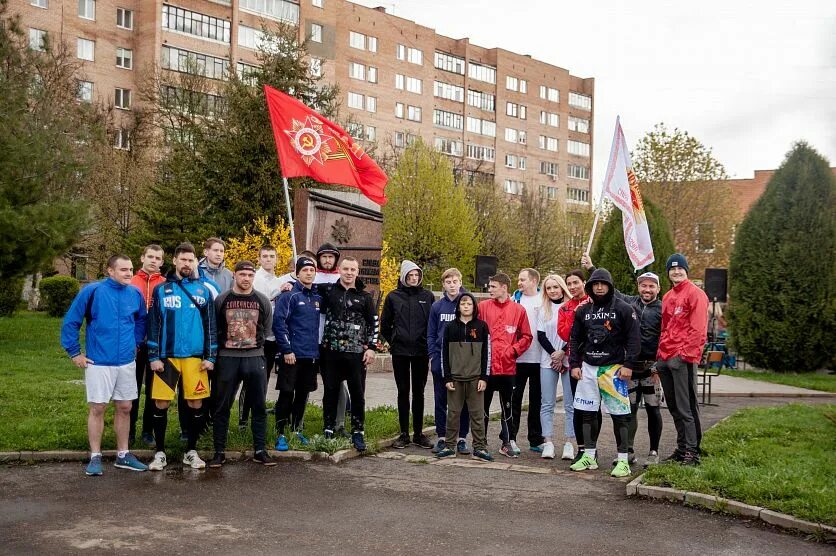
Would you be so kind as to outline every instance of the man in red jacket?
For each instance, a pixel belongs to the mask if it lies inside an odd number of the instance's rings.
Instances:
[[[696,390],[696,379],[697,369],[707,337],[708,299],[705,293],[688,279],[688,266],[686,258],[682,254],[676,253],[667,258],[666,269],[673,288],[663,297],[661,334],[657,356],[656,370],[659,374],[667,403],[677,431],[677,448],[667,460],[673,460],[688,465],[699,465],[701,429]]]
[[[489,279],[489,291],[490,299],[482,301],[477,309],[481,319],[487,323],[490,335],[490,366],[484,400],[485,406],[485,428],[487,437],[490,408],[494,391],[499,393],[502,414],[500,438],[503,444],[499,452],[514,459],[518,456],[510,445],[510,432],[512,420],[511,409],[517,358],[529,348],[533,338],[525,309],[511,300],[509,293],[511,283],[509,275],[501,272]]]

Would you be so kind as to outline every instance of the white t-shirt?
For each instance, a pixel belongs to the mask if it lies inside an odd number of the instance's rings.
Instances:
[[[284,279],[286,275],[279,277],[272,273],[267,272],[262,267],[256,271],[253,283],[253,288],[266,296],[270,301],[272,308],[276,299],[281,293],[280,288],[287,280]],[[275,341],[275,337],[272,331],[272,325],[270,330],[265,332],[265,340],[271,341]]]
[[[542,350],[536,338],[536,333],[542,301],[542,296],[539,292],[534,295],[528,296],[523,294],[520,299],[520,303],[524,308],[528,317],[529,325],[533,338],[531,345],[517,360],[517,363],[540,363]]]
[[[557,322],[558,320],[559,308],[562,304],[557,304],[551,303],[552,312],[550,319],[545,321],[545,312],[541,306],[539,314],[537,331],[545,332],[547,338],[552,345],[556,350],[560,350],[564,349],[565,343],[558,334]],[[551,356],[542,348],[540,364],[542,368],[551,368]]]

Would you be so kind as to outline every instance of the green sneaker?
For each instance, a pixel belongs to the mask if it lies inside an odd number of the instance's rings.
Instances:
[[[574,471],[593,470],[598,469],[598,465],[596,460],[587,453],[585,452],[578,461],[570,466],[570,470]]]
[[[619,478],[624,477],[631,475],[631,470],[628,461],[624,460],[619,460],[616,465],[611,472],[611,476]]]

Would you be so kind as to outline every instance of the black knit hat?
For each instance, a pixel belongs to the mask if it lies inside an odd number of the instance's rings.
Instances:
[[[305,256],[301,256],[297,258],[295,269],[297,276],[301,269],[308,266],[313,267],[315,270],[317,266],[315,260]]]
[[[675,267],[679,267],[683,268],[688,274],[689,269],[686,257],[680,253],[675,253],[667,259],[666,266],[666,271],[670,272],[671,268]]]

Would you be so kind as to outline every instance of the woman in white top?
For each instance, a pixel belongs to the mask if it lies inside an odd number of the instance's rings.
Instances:
[[[565,342],[559,337],[557,323],[560,305],[571,297],[565,282],[560,275],[549,275],[544,278],[541,287],[543,298],[537,329],[537,339],[543,349],[540,366],[541,390],[541,407],[540,416],[542,431],[545,441],[541,458],[554,459],[555,451],[553,440],[553,423],[558,383],[563,382],[563,398],[565,414],[564,434],[565,438],[562,459],[572,460],[574,456],[573,398],[569,378],[568,367],[564,366],[564,350]]]

